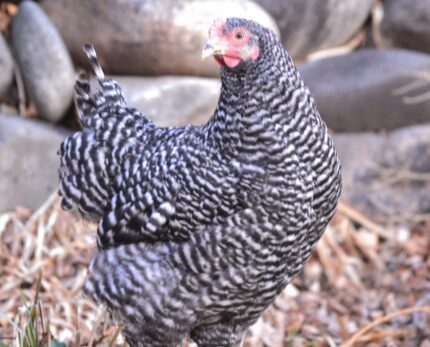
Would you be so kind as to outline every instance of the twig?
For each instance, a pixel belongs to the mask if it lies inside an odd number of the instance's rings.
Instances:
[[[411,336],[412,332],[405,329],[403,330],[391,330],[376,332],[370,333],[364,336],[362,336],[359,340],[359,342],[369,342],[371,341],[378,340],[389,337],[394,338],[401,338],[407,336]]]
[[[44,333],[48,332],[47,331],[45,328],[44,313],[43,309],[43,305],[41,301],[40,300],[37,304],[40,314],[39,313],[40,322],[43,334]]]
[[[394,215],[390,215],[387,219],[390,223],[409,222],[417,223],[430,220],[430,213],[413,214],[411,213],[402,213],[400,214]]]
[[[94,325],[93,329],[92,329],[88,345],[88,347],[92,347],[93,346],[94,338],[95,340],[96,331],[101,321],[105,314],[105,309],[103,308],[100,312]]]
[[[347,341],[340,347],[351,347],[363,336],[369,331],[375,327],[379,325],[387,322],[397,317],[412,314],[416,312],[420,312],[430,314],[430,306],[423,306],[419,307],[415,307],[404,309],[397,311],[376,319],[372,322],[362,328],[357,332]]]
[[[39,273],[36,284],[36,291],[33,304],[36,306],[39,300],[39,292],[40,292],[42,276],[42,272],[40,270]]]
[[[306,61],[312,61],[325,58],[339,55],[346,54],[352,51],[361,45],[362,45],[365,39],[365,31],[361,30],[355,35],[346,43],[344,45],[331,48],[324,49],[311,53],[307,56]]]
[[[355,209],[346,203],[341,201],[338,206],[338,211],[343,214],[347,217],[363,226],[382,237],[389,239],[393,236],[386,230],[382,227],[375,223]]]
[[[384,8],[381,0],[374,0],[372,6],[371,12],[372,16],[371,15],[372,21],[372,26],[371,30],[372,36],[375,46],[379,48],[383,48],[385,46],[384,45],[381,33],[381,26],[384,15]]]
[[[24,228],[28,230],[28,229],[32,224],[37,222],[41,215],[43,215],[58,199],[58,195],[57,191],[54,191],[43,204],[43,205],[38,208],[32,215],[25,224]]]
[[[114,335],[113,335],[111,340],[108,346],[109,347],[113,347],[116,340],[121,330],[121,329],[119,326],[116,330]]]
[[[414,80],[411,82],[398,88],[393,90],[392,93],[393,96],[402,96],[407,93],[428,85],[429,83],[430,82],[424,79],[417,79],[419,80]]]
[[[407,105],[413,105],[428,101],[430,100],[430,92],[426,92],[415,96],[406,96],[402,98],[403,103]]]
[[[430,174],[427,172],[421,172],[413,171],[405,169],[393,168],[379,168],[378,170],[384,180],[390,179],[394,181],[389,184],[393,184],[398,182],[407,180],[410,181],[417,181],[430,182]]]
[[[413,105],[421,103],[430,100],[430,92],[427,91],[422,93],[418,92],[418,94],[413,96],[409,96],[405,94],[415,91],[427,85],[428,87],[430,80],[430,72],[422,69],[411,71],[408,75],[415,79],[411,82],[403,86],[393,90],[392,95],[397,96],[402,96],[402,102],[407,105]]]

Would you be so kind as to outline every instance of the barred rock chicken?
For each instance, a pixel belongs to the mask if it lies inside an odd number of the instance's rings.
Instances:
[[[175,128],[159,128],[135,109],[128,107],[118,84],[104,76],[92,47],[85,47],[101,88],[93,94],[87,75],[80,76],[76,84],[76,94],[83,130],[66,139],[61,147],[60,188],[64,208],[77,208],[83,217],[98,222],[98,254],[92,262],[84,289],[95,301],[106,304],[112,315],[123,327],[126,338],[132,346],[159,347],[179,346],[188,336],[201,347],[226,347],[239,345],[247,329],[301,269],[334,213],[341,187],[339,162],[333,143],[308,91],[291,60],[274,33],[254,22],[244,19],[231,18],[213,23],[202,56],[213,56],[220,66],[222,86],[218,107],[206,125]]]

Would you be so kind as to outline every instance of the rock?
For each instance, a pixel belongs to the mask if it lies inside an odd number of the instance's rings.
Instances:
[[[34,103],[39,115],[53,122],[60,120],[72,101],[75,72],[68,52],[58,32],[39,5],[31,1],[23,1],[20,5],[18,13],[13,19],[11,35],[13,45],[30,98]]]
[[[57,170],[59,160],[56,153],[62,140],[69,134],[65,131],[43,123],[14,116],[0,115],[0,159],[0,206],[0,211],[6,211],[14,209],[17,204],[33,209],[39,207],[58,186]]]
[[[0,71],[2,72],[0,75],[0,95],[4,95],[7,91],[12,82],[13,76],[13,59],[5,39],[0,32]]]
[[[132,106],[143,112],[159,126],[180,126],[188,124],[200,124],[205,123],[215,110],[218,100],[220,92],[220,82],[218,79],[191,77],[131,77],[113,76],[112,78],[118,81],[123,89],[127,102]]]
[[[409,0],[389,0],[383,2],[384,14],[381,26],[381,36],[383,40],[383,44],[389,47],[400,47],[430,53],[430,0],[413,1]]]
[[[336,0],[327,1],[313,0],[254,0],[258,3],[270,13],[276,21],[279,27],[282,39],[286,48],[293,58],[303,58],[310,53],[320,50],[334,47],[345,43],[357,33],[369,15],[372,3],[372,0],[344,0],[340,2]]]
[[[356,207],[363,212],[381,221],[406,219],[418,214],[430,213],[430,124],[399,129],[387,134],[361,133],[335,134],[334,139],[342,164],[343,186],[343,199]]]
[[[336,131],[346,131],[350,132],[383,129],[391,129],[403,126],[430,121],[430,98],[425,96],[430,89],[430,79],[424,75],[430,65],[430,55],[404,50],[378,50],[366,49],[353,52],[346,55],[328,58],[301,65],[299,69],[302,76],[315,98],[319,111],[330,128]]]
[[[218,76],[220,68],[209,59],[202,61],[200,53],[207,38],[208,29],[216,17],[240,16],[254,19],[276,31],[278,30],[274,21],[261,7],[249,0],[158,0],[136,1],[121,0],[117,1],[94,0],[90,1],[71,1],[44,0],[40,3],[59,29],[75,61],[80,65],[87,64],[86,58],[82,52],[83,43],[93,42],[106,71],[113,74],[132,75],[183,75]]]

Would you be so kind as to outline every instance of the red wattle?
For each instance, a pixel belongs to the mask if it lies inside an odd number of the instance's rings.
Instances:
[[[223,56],[224,63],[229,67],[232,68],[236,67],[240,62],[240,58],[227,56]]]

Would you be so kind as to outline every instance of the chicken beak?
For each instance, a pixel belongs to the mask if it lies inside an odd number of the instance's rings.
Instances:
[[[208,41],[203,48],[201,56],[202,60],[215,55],[222,55],[226,53],[227,49],[228,48],[219,43],[213,43],[209,41]]]

